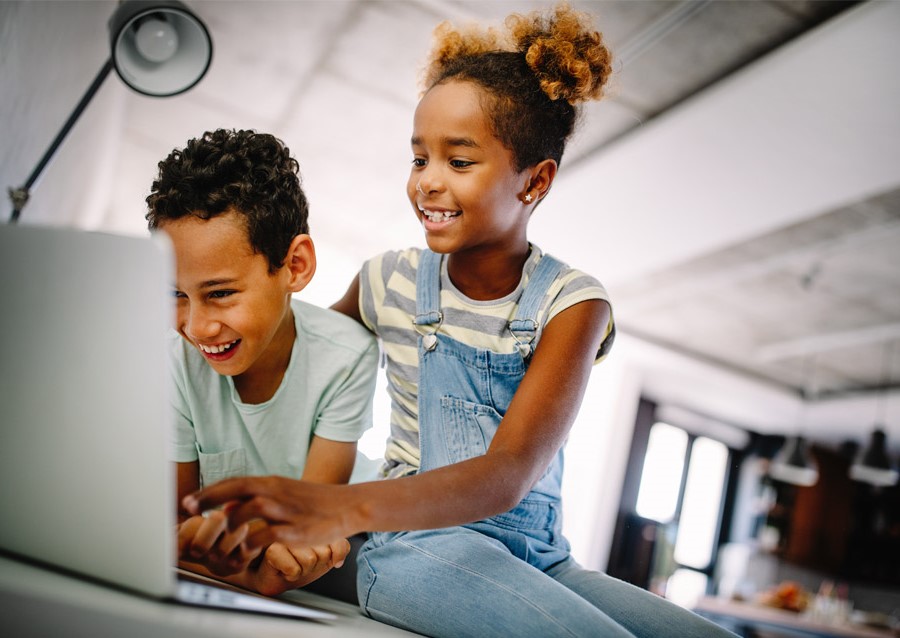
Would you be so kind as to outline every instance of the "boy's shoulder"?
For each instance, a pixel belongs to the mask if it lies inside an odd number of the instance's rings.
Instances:
[[[374,335],[355,320],[341,313],[329,308],[324,308],[296,298],[291,299],[291,304],[297,326],[297,338],[314,339],[328,344],[336,348],[347,349],[360,352],[371,348],[376,342]]]

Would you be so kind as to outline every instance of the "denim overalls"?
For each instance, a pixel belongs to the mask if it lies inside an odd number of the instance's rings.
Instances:
[[[664,613],[645,633],[627,631],[595,597],[621,608],[623,619],[645,616],[659,601],[679,614],[684,611],[645,591],[581,567],[570,557],[568,543],[561,533],[560,502],[562,450],[526,497],[511,511],[467,525],[435,530],[372,534],[358,556],[358,593],[361,607],[375,619],[432,636],[666,636],[675,621]],[[419,417],[420,473],[485,454],[526,371],[540,326],[537,315],[546,292],[564,266],[549,255],[542,256],[523,291],[515,319],[508,324],[519,351],[507,354],[475,348],[447,337],[440,329],[442,316],[439,304],[441,256],[424,249],[418,268],[416,290],[419,367],[418,404]],[[716,633],[694,633],[687,628],[677,636],[708,636]]]
[[[485,454],[510,403],[526,371],[536,340],[539,325],[537,315],[546,292],[564,266],[551,256],[544,256],[537,265],[521,298],[515,319],[508,326],[519,345],[518,352],[503,354],[472,347],[452,339],[440,332],[440,255],[424,250],[417,273],[417,314],[414,321],[420,332],[418,405],[420,429],[420,471],[426,471]],[[542,571],[568,557],[569,545],[561,535],[560,498],[563,459],[561,450],[542,477],[527,496],[511,511],[467,526],[500,540],[520,559],[530,563]]]

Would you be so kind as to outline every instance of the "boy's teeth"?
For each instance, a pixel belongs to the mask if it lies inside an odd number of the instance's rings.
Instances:
[[[211,354],[217,354],[225,351],[232,347],[238,341],[236,340],[227,344],[223,344],[211,346],[200,344],[197,345],[202,351]]]

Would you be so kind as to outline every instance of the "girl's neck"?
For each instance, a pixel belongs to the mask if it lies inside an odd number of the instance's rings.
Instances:
[[[464,252],[451,254],[448,258],[448,274],[454,286],[468,298],[480,301],[487,301],[502,298],[513,292],[519,284],[524,266],[530,253],[530,245],[526,242],[521,249],[511,251],[471,254]]]

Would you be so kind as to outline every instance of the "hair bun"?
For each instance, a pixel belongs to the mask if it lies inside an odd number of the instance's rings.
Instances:
[[[538,78],[542,89],[552,100],[563,99],[574,105],[580,102],[600,98],[611,73],[611,54],[603,43],[602,34],[594,29],[590,15],[575,11],[566,3],[560,3],[549,13],[534,12],[527,15],[512,14],[505,22],[511,40],[517,50],[524,54],[529,66]]]

